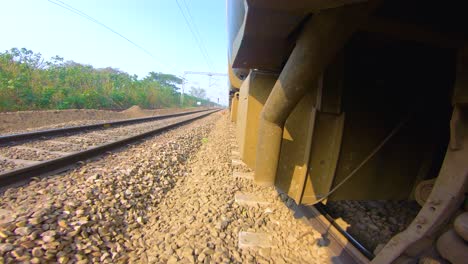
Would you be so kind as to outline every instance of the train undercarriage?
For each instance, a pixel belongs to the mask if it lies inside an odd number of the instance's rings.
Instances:
[[[347,0],[325,1],[306,1],[228,0],[229,62],[231,110],[231,120],[236,123],[236,135],[242,159],[255,173],[255,182],[260,185],[273,186],[285,193],[299,205],[324,205],[349,201],[406,201],[416,204],[414,218],[401,230],[393,230],[392,236],[382,244],[370,261],[377,263],[463,263],[468,257],[468,207],[466,198],[468,177],[468,42],[467,19],[461,6],[436,4],[419,1],[365,1]]]

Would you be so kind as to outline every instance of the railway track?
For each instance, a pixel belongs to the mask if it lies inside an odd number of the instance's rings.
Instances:
[[[372,242],[382,246],[389,242],[392,237],[406,228],[415,216],[403,215],[402,216],[401,211],[393,211],[393,214],[386,215],[382,214],[383,207],[379,208],[374,205],[379,202],[386,207],[391,203],[383,201],[348,201],[330,202],[326,204],[320,203],[313,205],[297,205],[291,200],[288,201],[294,205],[290,209],[294,211],[295,218],[305,218],[310,226],[312,230],[320,233],[322,237],[320,244],[328,248],[333,254],[334,263],[349,263],[364,264],[369,263],[373,260],[380,250],[378,247],[372,246]],[[414,215],[419,211],[411,207],[409,201],[399,201],[393,203],[393,206],[400,204],[410,208],[400,208],[409,212],[415,210]],[[372,208],[349,207],[344,209],[342,203],[358,204],[361,206],[368,204],[373,204]],[[378,227],[369,228],[369,222],[376,214],[380,220]],[[399,225],[400,230],[392,230],[391,234],[383,235],[380,233],[387,233],[389,227],[394,228]],[[402,222],[397,224],[387,220],[390,218]],[[344,210],[348,210],[345,215],[343,212],[337,212],[337,208]],[[366,217],[362,215],[366,213],[371,214]],[[372,236],[371,240],[368,236]]]
[[[124,120],[81,126],[55,129],[0,136],[0,186],[4,186],[25,180],[32,177],[66,167],[76,162],[84,160],[147,137],[193,121],[219,111],[219,109],[208,109],[174,114]]]
[[[322,240],[319,242],[324,246],[328,247],[334,256],[336,263],[351,263],[362,264],[369,263],[374,257],[373,253],[366,248],[355,238],[339,225],[335,221],[326,211],[326,207],[321,204],[314,206],[305,206],[301,205],[296,207],[296,217],[305,217],[312,229],[318,232],[322,235]]]
[[[134,123],[139,123],[143,122],[159,120],[174,117],[187,115],[205,111],[207,111],[210,109],[205,109],[201,110],[191,111],[177,113],[173,114],[159,115],[147,117],[126,119],[114,121],[105,122],[101,122],[93,124],[60,128],[48,129],[34,131],[21,133],[9,133],[4,135],[0,135],[0,144],[10,143],[12,142],[24,140],[30,140],[35,138],[39,138],[43,136],[47,136],[60,135],[66,133],[74,132],[93,129],[97,129],[108,128],[112,126],[126,125]]]
[[[365,217],[361,216],[366,210],[356,207],[350,208],[346,208],[346,215],[336,212],[337,205],[345,202],[358,203],[358,201],[339,201],[341,202],[320,203],[313,205],[295,205],[292,209],[294,210],[296,218],[306,218],[308,223],[312,229],[320,233],[323,238],[320,243],[329,248],[335,257],[336,263],[351,263],[362,264],[369,263],[373,260],[380,250],[370,244],[371,241],[382,246],[389,242],[392,237],[405,229],[414,218],[407,215],[401,215],[400,211],[396,211],[391,215],[385,215],[381,214],[381,208],[374,207],[368,212],[371,216]],[[402,222],[398,224],[401,230],[391,230],[393,231],[388,237],[379,233],[387,233],[389,227],[395,227],[396,223],[387,222],[389,218],[394,218]],[[381,220],[378,227],[370,228],[368,220],[372,219],[377,214]],[[377,201],[359,201],[361,205],[368,203],[376,205]],[[401,206],[411,207],[407,201],[399,201],[404,204]],[[403,208],[407,211],[415,210],[414,208]],[[385,204],[384,200],[379,203]],[[373,235],[372,239],[368,238]]]

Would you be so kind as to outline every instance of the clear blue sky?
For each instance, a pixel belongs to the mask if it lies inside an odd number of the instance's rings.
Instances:
[[[46,0],[0,0],[2,12],[0,16],[0,50],[4,51],[13,47],[26,48],[40,53],[47,59],[57,55],[76,62],[91,65],[97,68],[111,67],[143,77],[150,71],[170,73],[182,76],[183,71],[210,71],[227,73],[227,52],[226,9],[224,0],[185,0],[211,59],[213,67],[208,67],[181,13],[175,0],[59,0],[83,12],[113,29],[152,53],[157,59],[153,58],[130,43],[102,27]],[[212,78],[212,86],[208,88],[208,77],[188,75],[187,91],[190,86],[199,86],[207,90],[208,96],[215,101],[220,97],[220,103],[227,104],[227,78]],[[185,8],[183,0],[178,0],[182,8]]]

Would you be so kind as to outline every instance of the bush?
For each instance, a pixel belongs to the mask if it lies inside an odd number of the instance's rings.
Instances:
[[[179,106],[180,98],[179,87],[182,83],[182,79],[170,74],[150,72],[147,77],[139,80],[137,77],[113,68],[96,69],[89,65],[84,65],[71,61],[64,62],[63,58],[56,56],[45,62],[40,53],[35,53],[29,50],[13,48],[0,54],[0,111],[34,110],[39,109],[58,109],[81,108],[106,109],[124,109],[134,105],[138,105],[144,108],[151,108],[174,107]],[[197,101],[207,104],[211,102],[185,94],[184,107],[191,107],[196,106]]]

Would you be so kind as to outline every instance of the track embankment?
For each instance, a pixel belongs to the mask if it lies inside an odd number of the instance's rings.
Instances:
[[[152,109],[154,110],[142,109],[138,106],[134,106],[122,111],[116,111],[89,109],[78,109],[56,110],[6,112],[0,113],[0,134],[15,133],[36,130],[59,128],[82,125],[89,125],[101,122],[105,122],[131,118],[137,118],[156,115],[172,114],[175,113],[195,110],[193,109],[174,108],[160,109]]]

